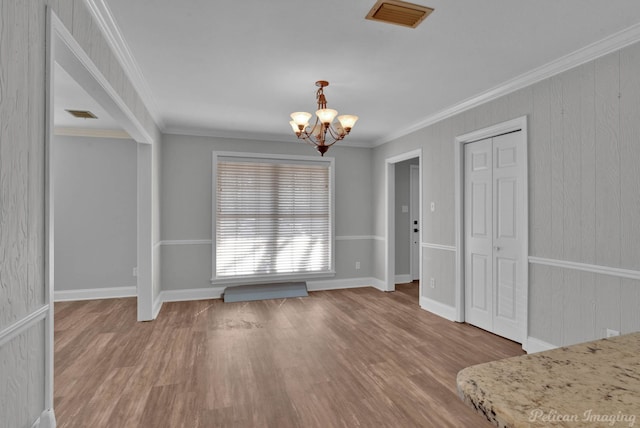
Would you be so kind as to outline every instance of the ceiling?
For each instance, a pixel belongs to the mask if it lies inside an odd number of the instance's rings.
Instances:
[[[106,131],[121,131],[122,127],[67,73],[61,66],[55,63],[54,74],[54,125],[57,131],[64,133],[68,133],[73,129],[88,129]],[[66,110],[83,110],[92,112],[98,119],[89,119],[77,118],[68,113]]]
[[[419,4],[436,9],[418,28],[412,29],[364,19],[376,0],[272,0],[268,1],[206,0],[99,0],[115,23],[139,73],[139,88],[154,117],[164,132],[291,141],[296,140],[288,123],[292,111],[315,111],[315,80],[328,80],[330,85],[325,91],[329,107],[361,117],[347,140],[372,146],[420,126],[427,118],[530,71],[556,60],[640,22],[640,3],[636,0],[528,0],[414,0]]]

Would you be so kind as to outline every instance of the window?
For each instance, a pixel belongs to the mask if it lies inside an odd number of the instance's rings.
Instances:
[[[237,282],[244,280],[322,276],[333,273],[333,160],[312,158],[222,153],[214,153],[213,282]]]

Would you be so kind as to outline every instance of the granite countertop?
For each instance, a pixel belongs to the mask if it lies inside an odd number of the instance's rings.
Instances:
[[[625,335],[487,363],[469,367],[459,371],[457,378],[458,392],[462,399],[497,426],[502,427],[640,427],[640,332]]]

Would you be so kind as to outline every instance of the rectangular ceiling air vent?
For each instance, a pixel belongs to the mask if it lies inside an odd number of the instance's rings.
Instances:
[[[83,110],[69,110],[67,109],[66,111],[73,116],[77,118],[90,119],[97,119],[97,115],[96,117],[92,112]]]
[[[366,19],[384,22],[408,27],[415,28],[435,9],[402,1],[390,0],[378,0],[366,17]]]

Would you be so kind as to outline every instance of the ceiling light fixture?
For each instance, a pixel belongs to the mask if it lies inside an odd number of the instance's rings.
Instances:
[[[322,89],[330,84],[326,81],[317,81],[315,86],[319,87],[316,93],[317,104],[316,119],[314,124],[311,128],[309,124],[312,114],[305,112],[295,112],[290,115],[292,119],[289,123],[297,137],[314,146],[319,151],[322,156],[332,145],[341,140],[348,135],[358,118],[358,116],[352,115],[342,115],[337,117],[337,122],[333,123],[338,113],[336,110],[327,108],[327,102]]]

